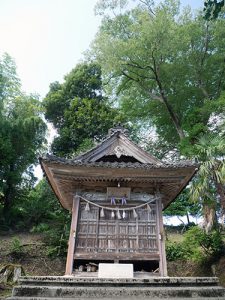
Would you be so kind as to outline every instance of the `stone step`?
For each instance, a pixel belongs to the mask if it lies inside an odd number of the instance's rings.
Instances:
[[[92,277],[86,278],[69,276],[49,276],[45,277],[41,276],[29,276],[19,278],[19,286],[14,287],[11,300],[39,300],[62,299],[66,300],[77,299],[84,300],[89,298],[94,299],[111,300],[116,298],[126,300],[143,300],[147,298],[145,297],[156,299],[185,299],[189,298],[204,299],[221,299],[225,300],[225,289],[219,286],[218,278],[214,277],[155,277],[141,278],[119,279],[112,279]]]
[[[11,297],[7,299],[10,300],[51,300],[54,298],[38,297]],[[191,300],[225,300],[225,297],[199,297],[197,298],[191,298]],[[125,297],[119,298],[117,296],[117,299],[122,300],[136,300],[137,298],[135,297],[123,298]],[[78,300],[87,300],[87,298],[66,298],[64,297],[60,299],[67,300],[75,299]],[[111,298],[101,298],[101,300],[115,300],[115,298],[113,297]],[[180,297],[176,299],[179,300],[186,300],[189,298],[182,298]],[[139,300],[146,300],[146,297],[141,297],[143,298],[138,297],[138,299]],[[174,298],[166,298],[166,300],[174,300]],[[156,297],[155,299],[157,299]]]
[[[84,287],[73,287],[51,286],[31,286],[22,286],[14,287],[13,292],[11,299],[21,299],[21,297],[28,296],[32,299],[32,297],[41,298],[41,299],[46,298],[72,298],[76,299],[83,298],[99,299],[106,298],[120,298],[124,299],[124,297],[136,299],[144,298],[146,297],[162,299],[167,298],[195,298],[201,297],[204,299],[212,297],[222,297],[222,299],[225,299],[225,291],[222,287],[216,286],[207,287],[203,286],[197,287],[171,287],[169,288],[165,286],[163,287],[120,287],[116,286],[112,287],[104,287],[100,286],[96,287],[92,287],[88,286]]]
[[[77,286],[103,286],[101,287],[110,286],[131,286],[136,287],[145,286],[149,287],[160,286],[168,286],[166,287],[175,286],[188,286],[192,287],[197,286],[218,286],[219,282],[217,277],[159,277],[143,278],[121,279],[113,279],[90,277],[87,278],[58,276],[50,276],[46,277],[40,276],[31,276],[27,277],[20,277],[19,284],[29,286],[29,285],[36,286],[66,286],[70,287]]]

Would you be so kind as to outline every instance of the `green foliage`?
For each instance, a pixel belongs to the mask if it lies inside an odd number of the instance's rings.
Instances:
[[[201,162],[198,173],[198,177],[193,180],[191,185],[190,194],[192,201],[200,202],[203,208],[204,222],[204,227],[207,232],[214,226],[215,226],[217,221],[216,216],[216,212],[219,206],[219,212],[223,220],[225,213],[225,187],[224,189],[225,181],[225,144],[224,137],[213,134],[202,136],[198,141],[192,148],[196,159]]]
[[[196,255],[197,251],[195,249],[200,246],[200,251],[199,256],[200,258],[202,254],[205,258],[218,257],[224,250],[224,246],[222,237],[221,233],[217,230],[215,230],[211,231],[208,235],[204,230],[196,226],[190,229],[185,233],[184,246],[186,246],[191,249],[189,251],[193,253],[192,258],[194,253]]]
[[[42,179],[33,190],[30,191],[28,196],[25,200],[20,203],[20,209],[22,212],[22,218],[23,228],[31,228],[31,232],[43,233],[45,243],[47,244],[47,252],[51,257],[56,256],[62,256],[66,254],[70,225],[71,217],[67,211],[61,207],[56,197],[53,193],[46,179]]]
[[[47,247],[47,251],[50,256],[64,256],[67,251],[67,245],[69,233],[71,217],[67,211],[61,207],[58,200],[52,191],[46,179],[42,179],[34,188],[27,191],[19,201],[16,201],[10,212],[11,216],[8,222],[10,229],[24,230],[25,229],[35,233],[42,233]],[[14,240],[11,252],[18,256],[20,251],[21,245],[20,241]]]
[[[159,140],[173,151],[181,141],[185,139],[185,146],[193,145],[198,137],[209,130],[209,121],[217,106],[216,110],[224,110],[224,105],[217,101],[224,89],[225,84],[224,69],[224,50],[225,46],[223,37],[225,32],[224,19],[218,19],[213,22],[206,22],[200,14],[195,15],[187,8],[180,12],[178,1],[165,1],[155,6],[149,1],[135,1],[136,5],[126,0],[121,7],[121,1],[100,1],[100,8],[104,18],[100,29],[92,48],[92,53],[101,65],[108,95],[112,97],[115,102],[119,102],[121,109],[129,116],[129,120],[146,122],[155,127]],[[108,9],[113,5],[113,13],[108,13]]]
[[[220,231],[216,230],[211,231],[209,235],[202,229],[197,226],[194,226],[187,231],[184,235],[184,240],[181,242],[168,242],[166,245],[166,249],[167,259],[171,261],[179,259],[187,260],[191,260],[200,262],[208,260],[217,259],[224,253],[225,246],[223,241],[223,237]]]
[[[40,223],[32,227],[32,230],[31,228],[30,232],[35,233],[42,233],[48,231],[50,229],[50,225],[45,223]]]
[[[47,245],[47,255],[51,257],[61,256],[65,257],[68,249],[68,242],[69,236],[70,224],[71,218],[70,220],[70,216],[67,212],[67,216],[64,216],[64,224],[60,223],[62,224],[50,228],[50,229],[45,232],[45,239],[44,239]]]
[[[67,213],[69,212],[62,211],[59,215],[59,213],[55,217],[54,221],[47,223],[49,224],[42,225],[44,240],[47,246],[47,253],[50,257],[63,256],[65,257],[66,254],[68,249],[68,243],[70,227],[71,218],[70,214]]]
[[[189,200],[189,190],[187,187],[177,198],[177,199],[168,206],[163,212],[164,216],[185,216],[187,217],[187,221],[188,225],[190,223],[189,216],[198,216],[201,208],[199,203],[194,202]]]
[[[23,252],[23,247],[20,240],[17,238],[13,238],[10,246],[10,254],[13,256],[19,258],[17,257],[21,257],[22,254],[23,256],[24,250]]]
[[[225,5],[225,1],[223,0],[205,0],[204,3],[204,10],[205,16],[204,16],[206,20],[210,20],[218,18],[219,14],[221,13],[222,9]]]
[[[35,180],[31,165],[37,163],[37,156],[41,154],[43,150],[43,144],[45,140],[46,125],[43,120],[42,115],[42,107],[36,96],[32,95],[28,96],[22,93],[20,89],[20,83],[16,73],[16,67],[14,62],[8,55],[4,55],[0,62],[0,203],[3,207],[3,212],[6,223],[10,218],[10,210],[16,201],[21,198],[25,191],[34,184]]]
[[[181,259],[184,259],[186,255],[186,251],[182,243],[172,242],[167,242],[166,245],[166,256],[168,261],[173,261]]]
[[[210,152],[206,154],[208,158],[195,155],[199,150],[197,145],[200,138],[204,136],[208,138],[208,145],[212,144],[215,136],[220,136],[223,140],[225,98],[224,94],[225,84],[224,68],[225,30],[225,20],[222,15],[212,21],[205,21],[202,12],[193,13],[189,7],[181,11],[178,1],[171,0],[162,2],[157,5],[153,5],[152,1],[111,1],[101,0],[98,5],[98,10],[103,16],[103,20],[89,55],[93,55],[101,66],[107,94],[127,115],[130,121],[152,126],[156,132],[156,138],[147,142],[147,148],[160,158],[168,159],[179,158],[180,154],[190,158],[196,157],[206,167],[206,161],[212,161],[212,156]],[[200,167],[200,176],[193,182],[200,182],[199,186],[195,185],[196,190],[194,199],[205,209],[205,204],[210,198],[215,208],[219,197],[223,212],[225,205],[224,180],[222,178],[223,163],[218,164],[219,156],[217,156],[217,164],[214,173],[214,167],[210,167],[202,178],[201,171],[204,167]],[[181,209],[178,205],[179,200],[172,207],[180,213]],[[213,178],[220,177],[217,183]],[[109,10],[113,8],[113,14]]]
[[[62,209],[59,204],[57,199],[51,189],[46,179],[42,179],[26,196],[22,201],[16,204],[20,211],[22,212],[23,218],[24,227],[29,228],[36,226],[42,223],[49,222],[54,219],[56,215],[61,213]]]
[[[50,90],[43,102],[46,109],[46,119],[53,123],[59,134],[54,140],[52,146],[52,152],[58,155],[70,156],[80,151],[86,150],[93,146],[93,140],[98,141],[106,135],[109,128],[120,121],[124,121],[124,117],[119,112],[116,108],[112,108],[108,103],[106,98],[103,97],[101,75],[101,68],[96,63],[84,63],[77,65],[65,78],[65,82],[62,84],[56,83],[50,84]]]

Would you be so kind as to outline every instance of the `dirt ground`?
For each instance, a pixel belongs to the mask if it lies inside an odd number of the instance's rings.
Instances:
[[[40,234],[22,233],[18,233],[16,234],[6,234],[0,236],[0,266],[11,263],[17,264],[21,264],[25,271],[26,275],[39,275],[43,276],[48,275],[63,275],[65,266],[65,259],[61,258],[54,259],[50,259],[47,255],[46,251],[46,247],[42,240],[42,236]],[[16,238],[20,240],[23,250],[22,254],[18,257],[14,255],[10,254],[13,238]]]
[[[37,275],[41,276],[52,275],[63,275],[65,268],[65,258],[50,259],[47,255],[46,245],[44,243],[41,234],[23,233],[5,233],[0,235],[0,271],[3,266],[10,264],[22,265],[26,275],[31,275],[33,276]],[[0,299],[5,299],[5,297],[11,295],[12,286],[3,284],[0,283]],[[12,245],[15,238],[19,240],[22,247],[22,253],[18,256],[12,253]]]

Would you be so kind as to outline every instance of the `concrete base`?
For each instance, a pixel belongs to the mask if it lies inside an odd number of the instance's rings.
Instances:
[[[133,278],[133,264],[122,264],[114,263],[116,264],[110,263],[100,263],[99,266],[98,274],[98,278]]]

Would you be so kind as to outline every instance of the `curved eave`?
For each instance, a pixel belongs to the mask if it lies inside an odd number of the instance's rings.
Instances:
[[[157,166],[134,164],[128,164],[127,169],[124,164],[107,164],[102,163],[86,164],[72,164],[67,161],[52,161],[49,159],[42,159],[41,157],[40,161],[42,168],[47,177],[50,184],[61,204],[66,209],[71,210],[72,202],[72,197],[75,191],[75,186],[77,189],[80,183],[83,186],[87,185],[91,182],[101,183],[107,186],[107,184],[115,184],[119,181],[124,182],[133,186],[141,184],[144,187],[149,186],[159,186],[163,192],[163,199],[164,209],[170,204],[185,187],[194,175],[198,169],[196,165],[176,166],[177,165]]]
[[[59,200],[62,207],[68,210],[72,210],[70,209],[72,208],[67,205],[65,205],[65,203],[64,198],[59,189],[57,185],[57,182],[54,180],[53,175],[49,168],[47,164],[44,163],[44,159],[43,158],[39,158],[39,160],[43,173],[45,174],[48,181],[52,189],[56,196]]]

